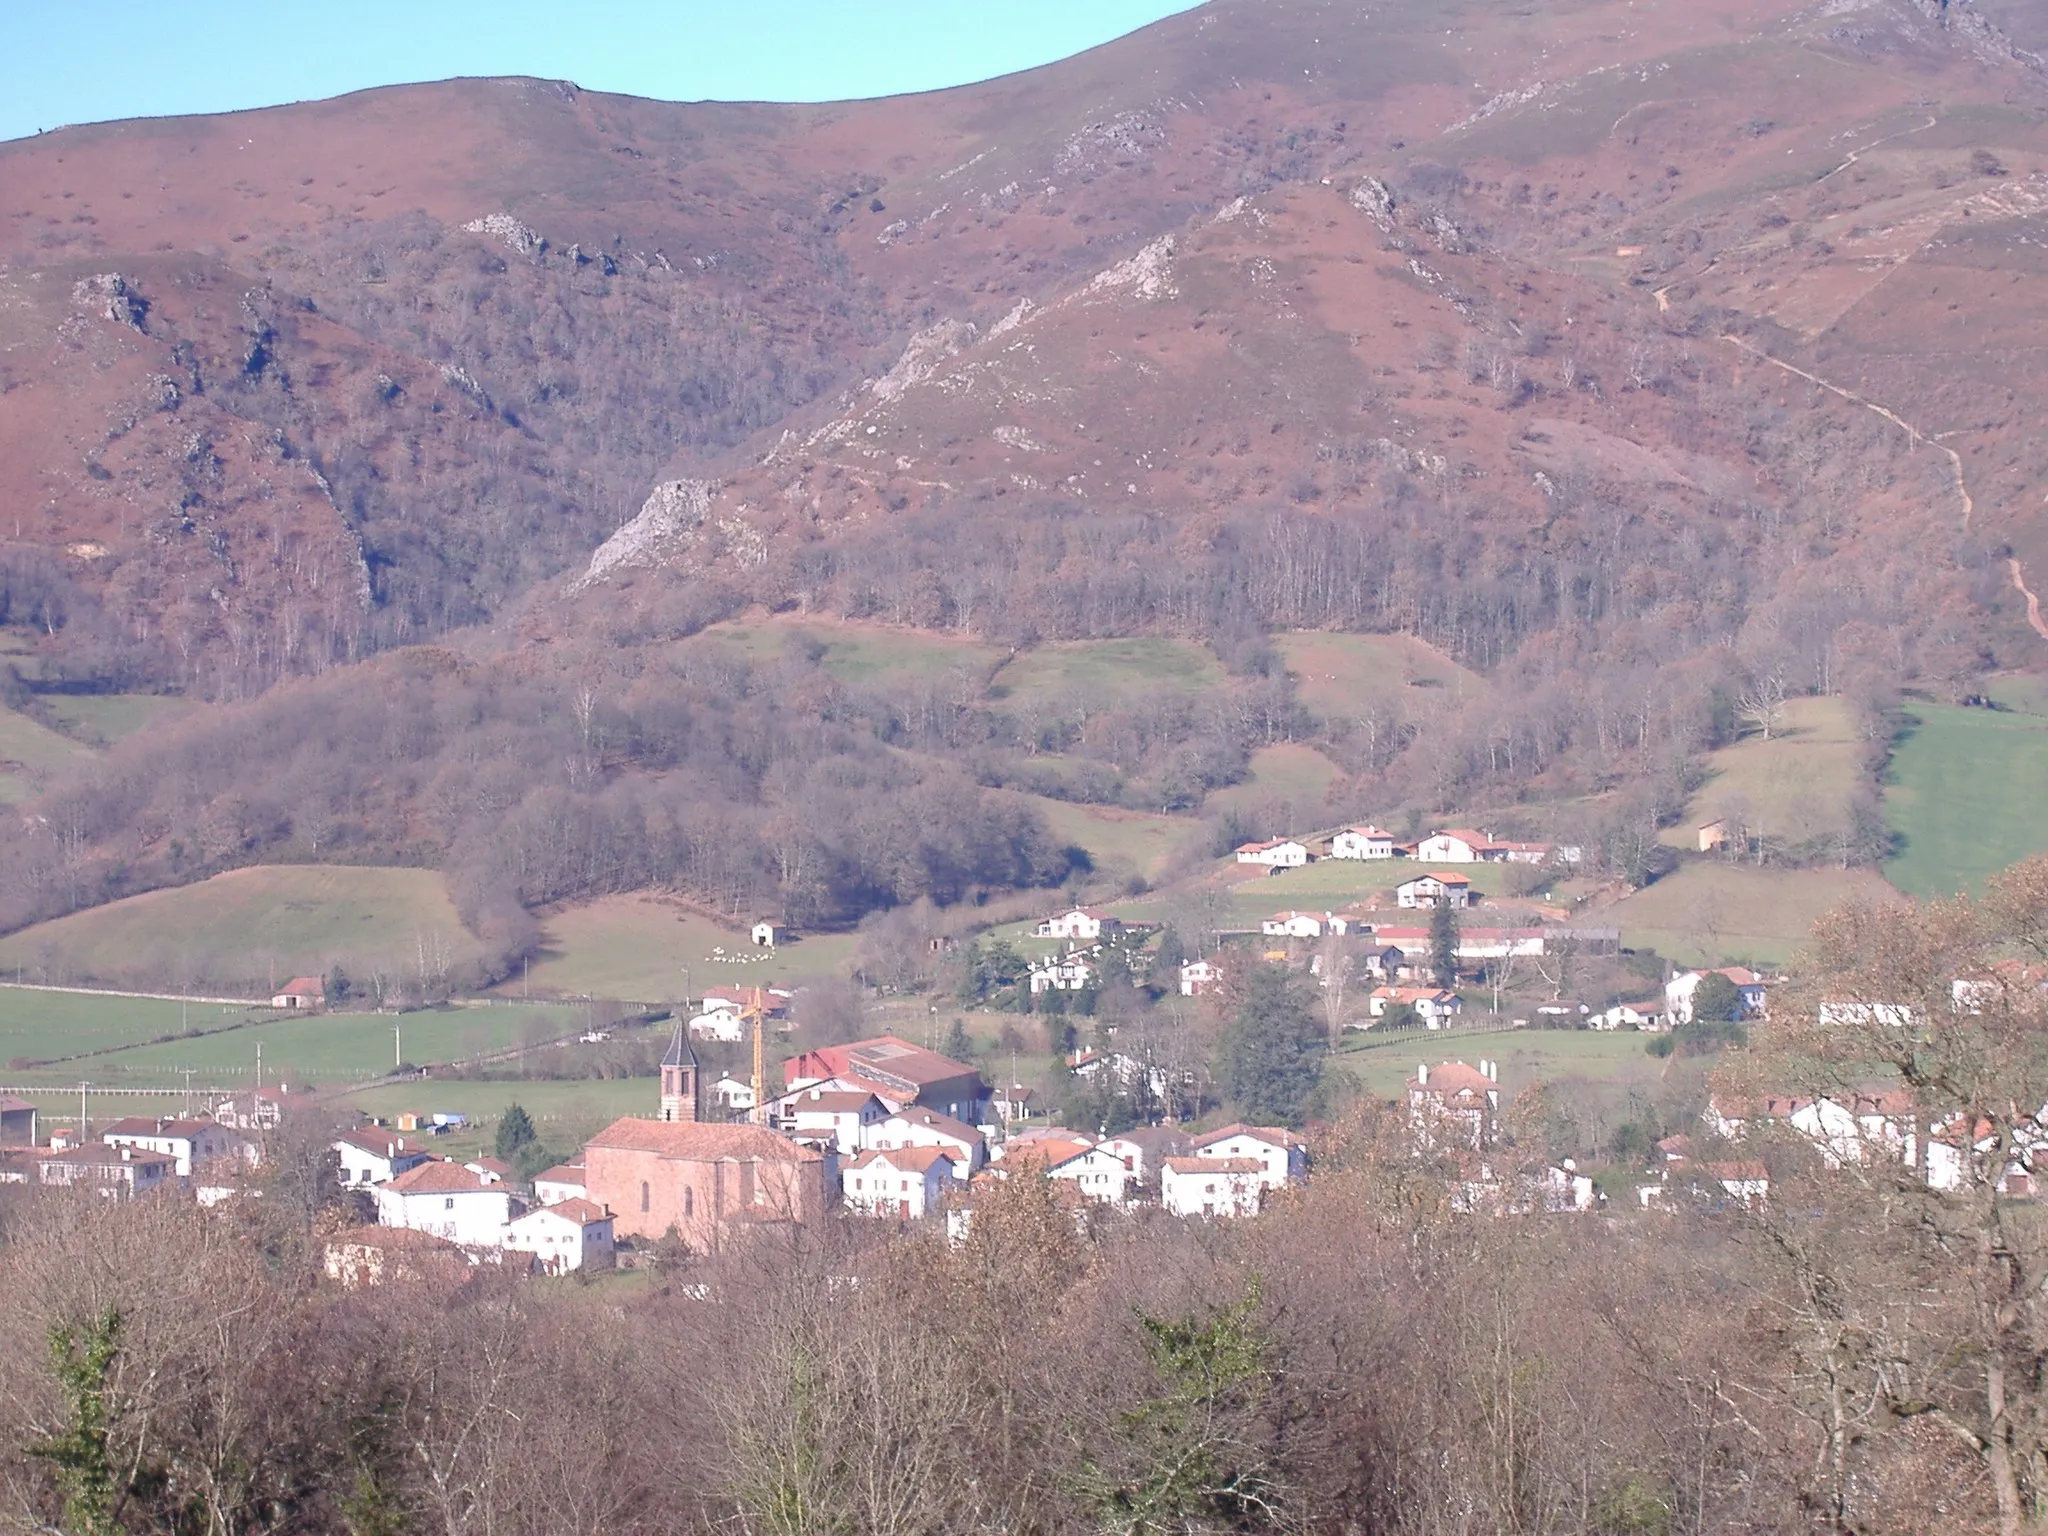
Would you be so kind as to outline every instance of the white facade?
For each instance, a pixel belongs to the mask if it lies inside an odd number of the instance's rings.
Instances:
[[[1106,932],[1113,934],[1121,929],[1121,922],[1114,917],[1080,908],[1076,908],[1039,922],[1035,930],[1035,936],[1075,940],[1094,941],[1103,937]]]
[[[1282,1130],[1258,1127],[1231,1126],[1196,1139],[1194,1153],[1196,1157],[1216,1160],[1256,1162],[1270,1187],[1277,1187],[1302,1178],[1306,1172],[1306,1149],[1299,1140]]]
[[[1707,975],[1719,974],[1731,981],[1740,996],[1745,1017],[1762,1017],[1766,1010],[1766,988],[1761,977],[1743,968],[1731,967],[1713,971],[1687,971],[1674,976],[1665,986],[1666,1009],[1676,1024],[1692,1023],[1694,994]],[[1822,1022],[1853,1022],[1849,1020],[1830,1020],[1824,1006]]]
[[[1235,850],[1236,862],[1273,868],[1290,868],[1306,866],[1310,859],[1309,850],[1299,841],[1283,840],[1245,844]]]
[[[1259,1163],[1245,1160],[1172,1157],[1164,1160],[1161,1170],[1161,1203],[1168,1213],[1191,1218],[1231,1218],[1256,1215],[1268,1184]]]
[[[741,1043],[749,1039],[749,1026],[736,1009],[721,1007],[700,1013],[689,1020],[687,1026],[689,1035],[693,1038],[724,1043]]]
[[[1341,936],[1347,931],[1349,925],[1346,919],[1333,915],[1289,911],[1265,919],[1262,924],[1262,933],[1267,936],[1302,938],[1319,938],[1325,930]]]
[[[842,1175],[842,1198],[848,1208],[863,1215],[913,1219],[921,1218],[935,1211],[954,1182],[952,1161],[937,1147],[880,1149],[865,1152],[846,1165]]]
[[[1471,904],[1470,882],[1461,876],[1420,875],[1396,886],[1396,906],[1409,909],[1433,908],[1440,905],[1463,908]]]
[[[1179,989],[1182,996],[1198,996],[1221,979],[1220,969],[1213,961],[1204,959],[1184,963],[1179,970]]]
[[[534,1198],[544,1206],[552,1206],[568,1200],[586,1198],[588,1192],[583,1167],[574,1165],[559,1165],[537,1176],[533,1182]]]
[[[987,1142],[977,1130],[935,1112],[915,1108],[892,1115],[867,1129],[865,1136],[865,1150],[930,1147],[942,1150],[955,1165],[956,1176],[963,1182],[982,1167],[987,1159]]]
[[[1477,833],[1454,829],[1432,833],[1418,843],[1415,858],[1420,862],[1436,864],[1477,862],[1490,840]]]
[[[775,1105],[775,1121],[801,1140],[829,1141],[842,1156],[851,1156],[867,1147],[869,1130],[889,1117],[888,1108],[872,1095],[855,1091],[811,1088],[786,1096]]]
[[[769,921],[755,922],[750,931],[752,942],[759,947],[774,948],[778,940],[779,932],[777,925]]]
[[[402,1135],[376,1130],[345,1133],[333,1143],[340,1160],[340,1182],[345,1186],[364,1188],[387,1182],[430,1160],[431,1154],[407,1141]]]
[[[1138,1182],[1139,1176],[1121,1157],[1102,1144],[1096,1144],[1046,1169],[1048,1177],[1072,1182],[1086,1198],[1097,1202],[1121,1205],[1127,1203],[1132,1186]]]
[[[1371,1019],[1383,1018],[1391,1008],[1403,1003],[1409,1004],[1428,1027],[1435,1028],[1462,1011],[1462,1002],[1456,994],[1444,989],[1390,987],[1375,988],[1368,998],[1368,1012]]]
[[[1329,857],[1340,859],[1367,860],[1391,859],[1394,855],[1395,840],[1392,833],[1376,827],[1367,826],[1347,829],[1338,833],[1332,838]]]
[[[375,1188],[379,1225],[423,1231],[469,1247],[497,1247],[511,1218],[513,1199],[503,1185],[450,1188],[402,1189],[396,1181]]]
[[[190,1178],[196,1168],[235,1156],[245,1143],[239,1135],[210,1121],[194,1121],[125,1119],[114,1123],[103,1132],[101,1139],[106,1146],[127,1146],[172,1157],[178,1177]]]
[[[710,1096],[713,1102],[730,1113],[745,1113],[755,1108],[755,1095],[750,1082],[733,1078],[728,1074],[722,1074],[718,1082],[711,1087]]]
[[[1093,980],[1094,970],[1086,958],[1078,954],[1070,954],[1034,963],[1029,970],[1029,990],[1034,996],[1049,991],[1077,991],[1085,989]]]
[[[555,1274],[586,1268],[612,1268],[615,1262],[613,1218],[598,1205],[581,1198],[535,1209],[505,1225],[501,1244],[508,1251],[532,1253],[548,1273]]]

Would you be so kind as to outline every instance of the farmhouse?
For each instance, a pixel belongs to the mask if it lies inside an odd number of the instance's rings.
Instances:
[[[1168,1213],[1185,1217],[1228,1218],[1255,1215],[1268,1187],[1262,1163],[1255,1159],[1188,1157],[1166,1157],[1161,1164],[1161,1204]]]
[[[1057,1129],[1011,1140],[996,1169],[1004,1178],[1014,1171],[1033,1169],[1052,1179],[1067,1182],[1090,1202],[1124,1205],[1132,1185],[1137,1182],[1137,1173],[1115,1152],[1085,1133]]]
[[[823,1219],[827,1206],[827,1157],[765,1127],[625,1118],[615,1122],[585,1145],[584,1160],[589,1197],[612,1211],[619,1234],[656,1239],[674,1227],[683,1242],[698,1252],[720,1248],[735,1229],[764,1222],[812,1226]]]
[[[1094,979],[1094,969],[1085,953],[1077,951],[1035,962],[1028,968],[1028,983],[1030,994],[1037,995],[1051,991],[1084,991]]]
[[[1276,1187],[1299,1180],[1306,1172],[1306,1148],[1300,1139],[1283,1128],[1261,1127],[1235,1123],[1195,1138],[1194,1153],[1199,1159],[1252,1160],[1260,1165],[1268,1187]]]
[[[1166,1157],[1193,1155],[1193,1145],[1187,1134],[1172,1126],[1137,1127],[1099,1143],[1102,1149],[1117,1157],[1141,1180],[1156,1177]]]
[[[537,1175],[532,1183],[535,1198],[541,1205],[554,1205],[566,1200],[587,1198],[583,1166],[579,1163],[569,1163],[554,1166]]]
[[[1729,843],[1732,835],[1729,823],[1724,819],[1715,819],[1703,824],[1696,829],[1697,849],[1701,852],[1711,852],[1721,849]]]
[[[1285,911],[1264,919],[1262,923],[1262,933],[1267,936],[1302,938],[1319,938],[1326,931],[1341,936],[1347,932],[1350,925],[1348,918],[1333,914],[1292,911]]]
[[[774,948],[782,935],[781,927],[772,921],[762,920],[753,924],[749,934],[753,943],[756,947]]]
[[[104,1129],[101,1139],[108,1146],[127,1146],[172,1157],[179,1177],[190,1177],[196,1168],[239,1154],[246,1143],[238,1134],[209,1120],[156,1119],[133,1117],[115,1121]]]
[[[1044,919],[1034,929],[1035,937],[1093,941],[1122,932],[1122,923],[1115,917],[1091,909],[1074,908],[1064,913]]]
[[[1482,1060],[1477,1069],[1460,1061],[1431,1067],[1423,1063],[1406,1086],[1410,1125],[1422,1146],[1463,1145],[1474,1151],[1482,1150],[1494,1140],[1500,1099],[1497,1065]]]
[[[124,1146],[97,1144],[52,1151],[39,1158],[40,1181],[45,1185],[94,1187],[100,1193],[119,1198],[143,1195],[165,1187],[175,1174],[175,1160],[168,1155]]]
[[[512,1196],[503,1184],[490,1184],[466,1168],[451,1162],[436,1160],[424,1162],[374,1188],[380,1225],[428,1232],[466,1246],[496,1246],[511,1216]]]
[[[867,1131],[887,1118],[890,1112],[872,1092],[859,1089],[833,1089],[818,1085],[790,1092],[771,1104],[772,1123],[800,1140],[831,1146],[841,1155],[851,1156],[865,1146]]]
[[[269,1000],[272,1008],[302,1011],[315,1011],[325,1003],[325,986],[320,977],[299,977],[291,980]]]
[[[987,1161],[987,1141],[982,1132],[951,1116],[914,1105],[890,1116],[864,1133],[864,1148],[883,1149],[934,1147],[944,1152],[954,1164],[954,1177],[964,1184]]]
[[[1215,961],[1204,959],[1182,963],[1179,972],[1179,989],[1182,996],[1198,997],[1221,980],[1222,971]]]
[[[1720,974],[1733,984],[1740,996],[1743,1016],[1747,1018],[1763,1017],[1766,1011],[1767,983],[1763,977],[1745,967],[1727,967],[1711,971],[1685,971],[1674,977],[1665,986],[1666,1008],[1676,1024],[1689,1024],[1693,1018],[1693,1001],[1696,990],[1708,975]]]
[[[955,1179],[955,1163],[937,1146],[868,1149],[847,1165],[843,1177],[843,1199],[850,1210],[870,1216],[917,1219],[936,1211]]]
[[[19,1147],[34,1147],[37,1143],[37,1112],[34,1105],[17,1097],[0,1095],[0,1146]]]
[[[1368,997],[1369,1017],[1376,1019],[1384,1018],[1390,1010],[1405,1004],[1411,1007],[1428,1028],[1440,1028],[1448,1018],[1461,1013],[1462,1003],[1456,993],[1445,989],[1394,985],[1384,985],[1373,990]]]
[[[1466,908],[1473,904],[1474,897],[1469,878],[1455,874],[1425,874],[1401,883],[1396,889],[1396,900],[1399,907],[1412,909],[1441,907]]]
[[[339,1182],[345,1186],[367,1187],[388,1182],[411,1169],[431,1160],[433,1155],[400,1135],[374,1128],[340,1133],[333,1144],[340,1161]]]
[[[542,1272],[553,1275],[581,1269],[608,1269],[615,1265],[613,1218],[603,1207],[579,1197],[536,1208],[510,1222],[503,1232],[502,1247],[508,1251],[532,1254]]]
[[[1337,833],[1331,840],[1329,856],[1334,859],[1372,860],[1394,858],[1395,835],[1373,825],[1348,828]]]
[[[1483,851],[1493,846],[1489,834],[1467,829],[1454,828],[1432,832],[1418,843],[1415,856],[1418,861],[1435,864],[1479,862],[1483,856]]]
[[[1277,869],[1302,867],[1311,861],[1309,851],[1301,842],[1287,839],[1241,844],[1235,851],[1235,858],[1238,863]]]

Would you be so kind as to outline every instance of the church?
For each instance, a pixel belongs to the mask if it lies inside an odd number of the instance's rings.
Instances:
[[[777,1224],[809,1225],[824,1220],[837,1179],[826,1154],[759,1125],[704,1123],[698,1063],[680,1027],[662,1061],[658,1118],[622,1117],[585,1145],[584,1160],[587,1196],[612,1211],[616,1234],[654,1240],[672,1229],[695,1252],[716,1251],[737,1232]]]

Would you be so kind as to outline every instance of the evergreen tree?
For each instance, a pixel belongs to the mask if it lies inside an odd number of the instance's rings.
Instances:
[[[1319,1090],[1325,1041],[1323,1031],[1292,973],[1280,966],[1261,964],[1250,967],[1238,1000],[1219,1041],[1219,1082],[1245,1118],[1297,1126],[1309,1114]]]
[[[1457,982],[1457,952],[1459,940],[1459,925],[1455,909],[1445,900],[1433,909],[1431,921],[1431,956],[1435,981],[1439,987],[1452,988]]]
[[[971,1061],[973,1056],[973,1047],[961,1018],[955,1017],[951,1023],[940,1053],[953,1060],[965,1063]]]
[[[1704,975],[1695,988],[1692,999],[1692,1021],[1699,1023],[1738,1023],[1744,1015],[1740,991],[1726,976],[1715,971]]]
[[[499,1159],[508,1163],[514,1163],[521,1148],[537,1139],[530,1117],[520,1104],[514,1102],[507,1107],[497,1126],[494,1150]]]

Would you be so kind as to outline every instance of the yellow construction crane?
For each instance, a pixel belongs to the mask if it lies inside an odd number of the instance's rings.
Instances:
[[[767,1124],[768,1118],[765,1091],[765,1063],[764,1036],[765,1022],[769,1009],[766,991],[758,985],[751,990],[740,1017],[751,1022],[753,1051],[751,1084],[754,1106],[750,1116],[756,1124]]]

